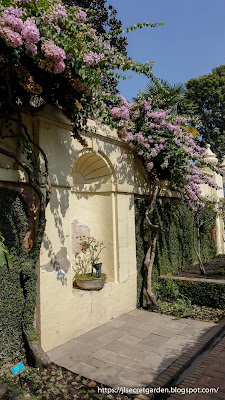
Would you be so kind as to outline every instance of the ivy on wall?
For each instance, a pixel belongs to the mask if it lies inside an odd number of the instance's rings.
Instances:
[[[24,252],[24,248],[23,243],[26,233],[28,229],[28,211],[27,206],[21,195],[16,191],[10,189],[4,188],[0,188],[0,231],[5,239],[5,243],[8,248],[11,255],[19,258]]]
[[[166,201],[164,204],[157,203],[154,217],[155,223],[160,224],[160,229],[155,260],[153,268],[152,277],[154,282],[159,275],[168,274],[177,274],[178,270],[183,270],[188,266],[198,261],[194,250],[193,239],[193,235],[194,215],[192,210],[185,204],[174,199]],[[148,203],[146,199],[136,199],[135,204],[136,242],[137,254],[137,294],[138,298],[137,307],[143,307],[143,299],[142,290],[144,270],[143,269],[143,263],[147,247],[147,225],[145,219],[145,211]],[[209,206],[204,215],[204,224],[201,231],[201,253],[203,260],[209,259],[214,257],[216,253],[216,245],[212,235],[212,230],[215,225],[215,220],[212,216],[214,210]]]
[[[34,320],[30,321],[30,315],[29,310],[25,310],[25,300],[29,295],[29,308],[35,307],[36,291],[36,278],[35,271],[31,271],[28,267],[29,261],[29,254],[23,244],[26,233],[28,229],[28,212],[26,204],[20,194],[16,191],[5,188],[0,188],[0,231],[5,240],[4,243],[8,248],[9,252],[12,257],[12,265],[10,269],[6,264],[0,270],[0,357],[1,361],[5,362],[22,358],[25,356],[25,350],[23,342],[21,326],[32,326]],[[32,274],[32,280],[28,280],[24,279],[27,273]],[[30,287],[26,287],[26,282],[29,282]]]

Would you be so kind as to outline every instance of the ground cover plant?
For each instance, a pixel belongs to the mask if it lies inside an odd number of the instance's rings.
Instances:
[[[168,315],[174,316],[178,318],[187,318],[204,321],[217,323],[223,318],[225,317],[225,311],[221,309],[212,307],[193,305],[190,303],[183,301],[173,302],[158,300],[157,307],[154,311],[155,312],[163,314]]]
[[[1,382],[1,378],[12,388],[12,392],[20,396],[29,396],[30,399],[35,400],[127,400],[132,399],[136,396],[132,395],[112,394],[100,393],[99,388],[106,388],[106,385],[102,385],[92,380],[83,377],[54,364],[53,364],[47,368],[42,370],[35,368],[27,367],[26,371],[21,375],[22,390],[18,378],[18,377],[13,378],[10,370],[9,369],[10,365],[4,365],[0,373],[0,384]]]
[[[180,281],[168,275],[168,276],[161,278],[156,282],[154,284],[154,291],[157,297],[158,301],[156,312],[175,316],[181,318],[185,317],[205,321],[217,322],[225,317],[224,303],[225,285],[214,282],[196,281]]]

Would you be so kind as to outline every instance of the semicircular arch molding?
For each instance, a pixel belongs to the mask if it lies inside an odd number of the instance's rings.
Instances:
[[[108,183],[115,183],[116,178],[114,170],[110,161],[103,153],[99,152],[98,153],[94,152],[90,149],[86,149],[81,152],[79,156],[75,162],[72,169],[72,176],[74,180],[77,184],[81,183],[84,184],[99,183],[103,184]]]

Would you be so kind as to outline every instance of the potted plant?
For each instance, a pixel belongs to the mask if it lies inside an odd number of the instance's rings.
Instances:
[[[105,283],[106,279],[106,275],[101,272],[102,263],[99,263],[99,256],[102,251],[105,247],[104,242],[97,239],[93,237],[80,237],[80,243],[81,252],[76,257],[76,264],[74,280],[75,279],[74,285],[81,289],[86,290],[98,290],[102,289]]]

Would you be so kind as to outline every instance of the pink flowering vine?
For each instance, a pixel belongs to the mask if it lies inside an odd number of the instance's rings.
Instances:
[[[23,25],[21,32],[21,35],[24,40],[29,43],[37,43],[40,39],[40,34],[39,29],[38,29],[34,20],[30,18],[27,18]]]
[[[216,189],[218,188],[217,184],[203,171],[202,167],[207,165],[218,173],[222,172],[219,167],[205,161],[203,157],[205,149],[197,145],[190,133],[185,130],[186,119],[182,117],[175,117],[170,114],[170,110],[151,110],[151,99],[144,99],[140,96],[135,104],[130,104],[119,95],[117,105],[111,108],[111,115],[119,129],[122,136],[133,150],[141,159],[150,177],[157,176],[159,180],[167,179],[171,181],[172,187],[177,190],[190,207],[194,209],[200,204],[204,207],[204,200],[201,193],[200,184],[205,183]]]

